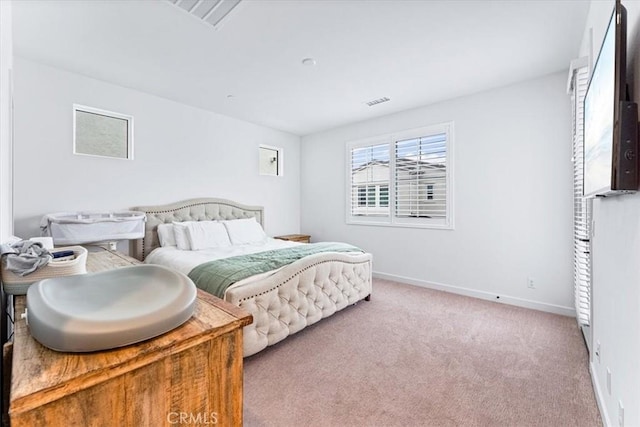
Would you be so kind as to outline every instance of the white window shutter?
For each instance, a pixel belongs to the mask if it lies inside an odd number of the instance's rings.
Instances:
[[[446,218],[447,202],[446,204],[447,189],[446,184],[447,134],[441,133],[433,135],[396,141],[395,146],[395,184],[396,198],[395,215],[399,218]]]
[[[354,147],[349,150],[350,156],[349,172],[350,176],[350,215],[356,217],[389,217],[388,193],[389,183],[389,143],[375,144]]]
[[[583,197],[584,165],[584,134],[583,130],[584,104],[584,99],[588,85],[589,75],[588,65],[572,68],[572,79],[570,89],[572,104],[572,125],[574,180],[573,178],[574,198],[574,291],[576,315],[579,325],[590,326],[591,298],[591,204],[591,200]],[[581,62],[586,65],[586,60]]]

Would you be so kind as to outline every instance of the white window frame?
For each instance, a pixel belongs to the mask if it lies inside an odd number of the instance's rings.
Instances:
[[[134,129],[133,116],[116,112],[96,108],[78,104],[73,104],[73,155],[106,158],[120,160],[134,160]],[[127,122],[127,133],[126,140],[121,142],[122,144],[126,144],[126,157],[114,156],[92,153],[81,152],[77,150],[77,112],[88,113],[104,117],[104,119],[119,119]]]
[[[277,170],[275,174],[273,173],[263,173],[260,169],[258,174],[265,176],[277,176],[279,177],[284,175],[283,167],[284,165],[283,152],[283,148],[263,144],[259,144],[259,154],[262,149],[271,150],[276,152],[276,166]]]
[[[346,142],[345,147],[346,170],[345,205],[346,223],[352,225],[367,225],[397,227],[441,229],[454,230],[454,122],[452,121],[418,128],[409,129],[378,136]],[[445,176],[446,194],[446,215],[444,219],[436,218],[407,218],[395,216],[396,196],[395,185],[395,142],[403,140],[422,137],[440,133],[446,133],[446,172]],[[359,216],[351,214],[352,200],[352,190],[353,184],[352,180],[351,161],[352,149],[371,146],[388,143],[390,164],[389,169],[389,213],[387,217],[375,216]]]
[[[586,93],[591,69],[588,58],[584,57],[571,61],[567,91],[572,101],[572,137],[573,187],[574,192],[573,203],[574,224],[573,228],[574,246],[574,299],[577,323],[582,327],[588,347],[591,348],[591,338],[589,326],[591,325],[592,313],[591,291],[592,285],[592,272],[593,266],[591,257],[592,251],[592,208],[593,198],[584,197],[584,100]]]

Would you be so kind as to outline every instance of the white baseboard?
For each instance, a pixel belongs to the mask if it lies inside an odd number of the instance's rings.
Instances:
[[[571,307],[562,306],[514,297],[502,295],[498,295],[483,291],[432,282],[373,271],[373,277],[388,280],[409,284],[432,289],[473,297],[511,305],[523,307],[562,315],[572,317],[576,317],[575,309]]]
[[[597,379],[597,373],[595,372],[595,368],[592,362],[589,362],[589,369],[596,400],[600,413],[603,424],[606,427],[610,427],[611,425],[610,419],[609,419],[601,388]]]

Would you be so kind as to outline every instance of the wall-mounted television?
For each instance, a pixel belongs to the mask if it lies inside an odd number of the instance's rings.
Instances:
[[[601,48],[590,79],[584,102],[584,196],[610,196],[638,191],[638,119],[637,104],[630,101],[626,75],[626,9],[621,5],[620,0],[616,0],[616,4],[609,22]]]

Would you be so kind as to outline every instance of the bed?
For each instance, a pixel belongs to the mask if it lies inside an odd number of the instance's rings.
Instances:
[[[314,323],[364,299],[369,299],[372,291],[372,254],[344,249],[344,252],[324,252],[308,255],[276,269],[240,280],[228,287],[221,297],[227,301],[248,311],[253,317],[253,322],[244,328],[244,357],[250,356],[276,343]],[[204,251],[183,251],[161,247],[158,234],[158,225],[176,222],[195,221],[225,221],[254,218],[259,225],[264,226],[264,211],[262,207],[244,205],[229,200],[210,198],[198,198],[165,205],[136,207],[131,209],[146,213],[145,233],[142,239],[132,241],[130,251],[133,256],[142,261],[168,265],[184,272],[204,261]],[[266,239],[265,250],[284,248],[306,244]],[[229,251],[231,257],[238,254],[234,249]],[[244,254],[247,250],[244,246],[237,251]],[[255,253],[256,248],[252,247],[247,253]],[[292,250],[304,251],[306,247]]]

